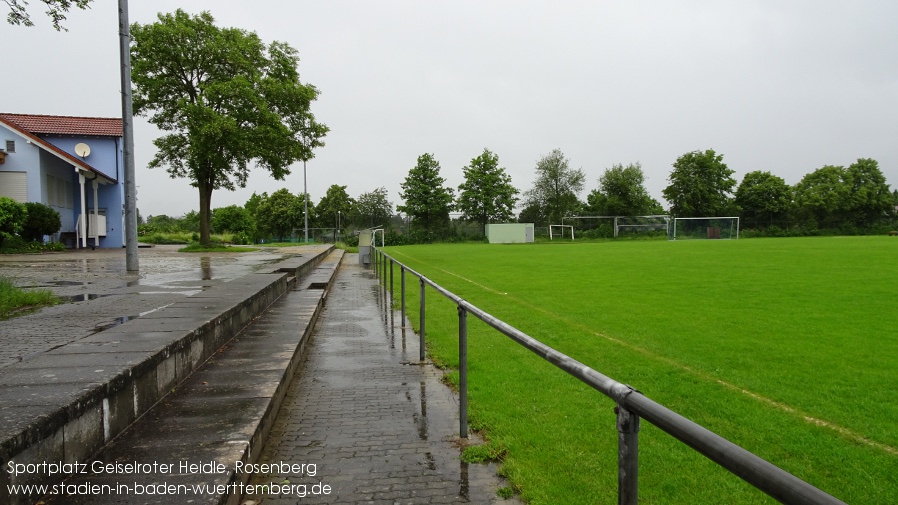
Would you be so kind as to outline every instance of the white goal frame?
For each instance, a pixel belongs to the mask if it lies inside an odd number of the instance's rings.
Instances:
[[[549,225],[549,236],[550,240],[554,240],[553,228],[561,228],[561,232],[559,236],[564,237],[564,229],[566,228],[570,229],[571,240],[574,241],[574,229],[573,225],[555,224],[557,225]]]
[[[739,239],[740,218],[737,216],[721,216],[719,217],[704,217],[674,218],[672,220],[672,225],[669,240],[673,241],[677,240],[677,224],[679,221],[694,220],[703,220],[726,219],[734,220],[735,224],[735,238],[731,233],[729,239]]]

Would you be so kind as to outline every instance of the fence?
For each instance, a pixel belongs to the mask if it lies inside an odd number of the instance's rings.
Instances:
[[[753,486],[782,503],[800,505],[846,505],[841,501],[735,444],[648,398],[632,387],[618,382],[544,344],[480,309],[377,248],[372,248],[372,265],[377,276],[383,285],[384,296],[389,286],[390,297],[394,292],[394,264],[400,267],[401,317],[404,325],[406,314],[406,272],[418,278],[420,291],[419,316],[420,360],[425,360],[426,304],[425,296],[427,285],[457,305],[459,345],[459,437],[468,437],[467,407],[468,373],[467,344],[467,315],[473,315],[488,325],[616,402],[618,441],[618,505],[634,505],[638,503],[638,435],[642,418],[666,432]]]

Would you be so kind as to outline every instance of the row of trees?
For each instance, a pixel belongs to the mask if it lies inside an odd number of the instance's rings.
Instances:
[[[286,187],[271,193],[253,194],[243,206],[234,205],[212,209],[210,215],[210,233],[224,234],[230,233],[236,243],[251,243],[267,239],[293,239],[294,231],[303,227],[305,219],[305,201],[302,194],[293,194]],[[327,229],[327,236],[331,237],[338,226],[342,229],[366,228],[373,226],[388,226],[393,215],[393,204],[388,200],[387,191],[383,186],[352,199],[346,191],[347,186],[334,185],[329,187],[326,194],[316,206],[309,197],[309,226],[315,230]],[[173,217],[165,215],[149,216],[139,227],[142,235],[179,232],[200,233],[201,220],[198,212],[192,211],[181,217]]]
[[[670,213],[681,217],[739,215],[743,221],[743,227],[762,230],[770,227],[793,228],[803,231],[823,229],[849,231],[869,230],[885,220],[894,218],[898,199],[898,191],[891,192],[876,160],[862,158],[847,167],[830,165],[822,167],[806,175],[794,186],[788,185],[785,180],[767,171],[753,171],[746,174],[737,187],[733,172],[723,161],[723,156],[712,150],[690,152],[677,159],[669,178],[670,185],[662,192],[671,205]]]
[[[413,240],[427,242],[446,238],[450,231],[450,211],[460,210],[462,220],[475,223],[482,227],[491,222],[506,222],[514,219],[514,208],[520,191],[511,184],[511,178],[499,164],[499,156],[484,148],[483,153],[472,159],[468,166],[463,167],[465,181],[458,188],[458,197],[453,188],[444,186],[445,180],[440,174],[440,163],[430,154],[424,154],[418,157],[417,165],[411,169],[403,183],[401,195],[405,202],[396,209],[410,218],[410,231]]]
[[[782,178],[765,171],[749,172],[738,186],[722,155],[712,150],[690,152],[676,159],[663,195],[671,204],[667,210],[645,189],[645,176],[640,164],[617,164],[605,170],[584,202],[579,199],[587,177],[582,169],[572,169],[569,161],[558,148],[536,161],[536,176],[533,188],[523,193],[524,208],[518,217],[513,214],[520,193],[494,153],[486,149],[463,168],[464,182],[456,188],[447,187],[438,162],[431,153],[421,154],[401,185],[403,203],[394,208],[384,186],[352,199],[343,185],[331,185],[317,205],[309,201],[309,223],[312,228],[356,229],[377,226],[402,229],[405,241],[426,242],[455,238],[458,221],[477,224],[473,236],[481,235],[485,224],[514,221],[535,222],[539,226],[560,223],[563,217],[579,215],[620,216],[671,214],[681,217],[741,216],[744,228],[759,230],[791,228],[801,234],[822,230],[867,232],[885,219],[893,218],[898,192],[891,192],[875,160],[861,159],[847,167],[825,166],[807,175],[795,186],[789,186]],[[248,242],[271,237],[287,237],[304,225],[304,197],[282,189],[271,194],[253,195],[244,205],[214,209],[211,214],[211,228],[215,233],[232,232]],[[180,220],[181,227],[197,232],[200,217],[194,211]],[[158,228],[165,216],[157,216],[149,222]],[[453,210],[461,214],[454,223],[450,216]]]

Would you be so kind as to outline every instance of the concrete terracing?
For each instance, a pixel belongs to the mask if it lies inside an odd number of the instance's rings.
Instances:
[[[8,350],[0,372],[0,465],[0,503],[31,503],[37,492],[9,493],[9,484],[51,484],[60,482],[67,473],[47,471],[46,466],[14,476],[8,471],[8,462],[28,464],[85,462],[175,387],[278,298],[296,281],[290,272],[306,271],[326,257],[329,247],[303,248],[300,254],[279,253],[254,263],[256,272],[264,272],[266,263],[280,262],[278,268],[267,268],[268,273],[248,273],[223,259],[223,268],[210,258],[200,259],[199,278],[192,278],[175,269],[132,279],[111,273],[125,270],[116,266],[119,256],[104,258],[103,254],[82,258],[59,254],[55,263],[42,263],[40,258],[0,262],[0,274],[13,276],[20,283],[38,286],[47,279],[47,272],[61,264],[69,266],[46,284],[70,287],[80,283],[96,295],[74,304],[53,307],[35,314],[0,323],[0,346]],[[218,267],[229,274],[216,277],[212,272]]]
[[[136,310],[135,296],[148,296],[143,314],[82,334],[83,327],[73,327],[71,337],[0,366],[0,464],[0,503],[22,504],[41,499],[47,504],[205,503],[209,504],[306,503],[492,503],[502,501],[495,493],[500,484],[493,466],[469,465],[458,460],[458,447],[470,442],[457,439],[457,401],[440,380],[442,373],[428,361],[418,362],[418,339],[400,318],[370,272],[361,268],[353,255],[340,267],[343,252],[304,248],[298,255],[280,254],[254,263],[253,273],[220,267],[211,259],[198,271],[205,279],[188,279],[167,273],[162,282],[150,274],[109,289],[129,290],[143,282],[153,282],[152,292],[109,293],[69,306],[84,312],[92,302],[117,298],[126,311]],[[149,307],[159,301],[150,295],[173,286],[190,291],[161,308]],[[62,484],[56,490],[8,492],[7,484]],[[45,463],[86,463],[52,475]],[[14,477],[6,464],[10,462],[39,465]],[[280,493],[253,485],[282,485]],[[228,271],[224,280],[208,273]],[[16,326],[1,322],[0,332]]]

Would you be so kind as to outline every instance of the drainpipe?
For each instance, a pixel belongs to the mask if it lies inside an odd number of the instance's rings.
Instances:
[[[87,248],[86,231],[86,203],[85,180],[84,173],[76,169],[79,176],[80,190],[80,205],[79,228],[81,237],[81,248]]]
[[[92,182],[93,190],[94,212],[94,219],[92,228],[95,234],[95,240],[94,244],[95,248],[99,248],[100,236],[98,226],[99,226],[98,213],[98,187],[99,183],[96,176]]]

